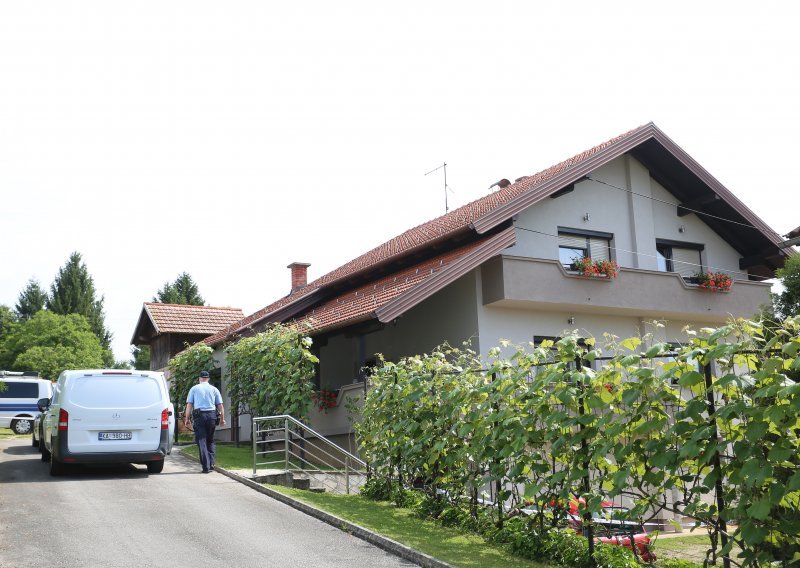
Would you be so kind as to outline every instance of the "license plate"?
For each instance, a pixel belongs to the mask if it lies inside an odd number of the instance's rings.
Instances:
[[[132,432],[99,432],[99,440],[132,440]]]

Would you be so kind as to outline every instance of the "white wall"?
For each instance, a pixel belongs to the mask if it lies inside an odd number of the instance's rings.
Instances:
[[[380,352],[387,360],[397,360],[404,356],[428,352],[445,341],[457,346],[471,337],[478,335],[477,306],[475,279],[475,270],[408,311],[394,322],[386,324],[384,329],[364,335],[364,355],[367,360]],[[328,342],[320,348],[320,374],[322,384],[335,388],[353,382],[358,376],[358,338],[340,334],[328,338]]]
[[[680,201],[651,178],[648,171],[641,163],[626,155],[610,162],[594,171],[588,176],[599,181],[587,180],[577,183],[573,191],[555,199],[547,198],[524,211],[517,218],[517,244],[507,249],[504,253],[533,258],[558,259],[558,240],[551,235],[557,235],[558,226],[613,233],[612,257],[622,267],[657,270],[655,242],[657,238],[705,244],[703,258],[706,269],[710,267],[727,272],[734,278],[746,279],[746,275],[737,274],[739,254],[694,214],[678,218],[675,204]],[[523,229],[531,229],[545,234],[532,233]],[[682,225],[686,232],[678,232]],[[609,187],[600,181],[617,187]],[[589,221],[583,220],[588,213]]]
[[[683,217],[678,217],[673,208],[653,201],[653,209],[672,209],[672,215],[654,215],[655,226],[654,231],[656,238],[704,244],[705,248],[701,255],[704,270],[722,271],[727,273],[735,280],[747,280],[746,271],[740,271],[739,264],[740,254],[724,240],[695,214],[690,214]],[[661,200],[676,202],[675,198],[661,185],[653,181],[653,196]],[[683,234],[679,230],[680,226],[684,228]]]

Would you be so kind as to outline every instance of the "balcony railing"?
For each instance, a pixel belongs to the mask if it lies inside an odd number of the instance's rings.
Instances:
[[[709,322],[723,322],[732,315],[738,317],[752,317],[769,298],[770,284],[736,279],[728,293],[713,293],[685,281],[679,274],[621,267],[616,279],[585,277],[577,273],[569,272],[556,260],[508,256],[499,256],[484,264],[482,270],[483,304],[491,306],[542,309],[553,311],[565,309],[602,314],[625,315]]]

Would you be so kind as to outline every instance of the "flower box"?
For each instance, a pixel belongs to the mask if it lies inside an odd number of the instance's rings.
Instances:
[[[327,414],[328,409],[335,407],[337,402],[338,390],[332,390],[326,387],[322,387],[320,390],[312,392],[311,398],[314,405],[319,412],[323,412]]]
[[[593,261],[590,257],[583,257],[585,258],[575,259],[570,266],[570,269],[581,273],[582,276],[589,278],[602,278],[615,279],[618,273],[619,268],[616,262],[611,260],[597,260]]]
[[[699,272],[693,277],[696,281],[699,289],[715,292],[725,292],[729,291],[732,285],[732,280],[730,276],[722,272]]]

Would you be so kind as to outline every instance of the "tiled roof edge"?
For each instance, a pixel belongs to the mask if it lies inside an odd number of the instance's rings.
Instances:
[[[376,310],[375,314],[378,320],[383,323],[390,322],[418,304],[501,251],[516,243],[516,231],[513,226],[495,235],[487,238],[485,242],[432,277],[416,286],[409,291]]]
[[[653,137],[656,129],[655,125],[651,122],[625,134],[615,141],[611,142],[605,147],[545,181],[540,185],[534,185],[531,189],[473,221],[472,226],[478,233],[485,233],[501,223],[587,174],[609,161],[621,155],[645,141]]]
[[[155,333],[156,335],[160,334],[160,331],[157,323],[151,311],[150,311],[148,303],[144,303],[144,310],[147,314],[150,320],[154,327]]]

